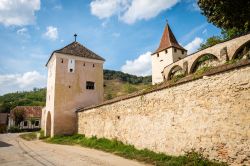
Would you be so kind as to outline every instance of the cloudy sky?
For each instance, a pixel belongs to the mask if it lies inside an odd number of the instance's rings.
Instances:
[[[158,46],[167,19],[179,43],[185,47],[191,53],[197,49],[202,42],[203,42],[210,36],[219,34],[220,30],[207,22],[205,17],[201,15],[195,0],[71,0],[0,0],[0,87],[0,95],[11,92],[33,89],[35,87],[46,87],[47,70],[45,64],[53,50],[59,49],[72,42],[74,33],[78,34],[77,41],[81,43],[106,59],[104,67],[107,69],[120,70],[131,74],[140,75],[151,75],[151,66],[150,55]]]

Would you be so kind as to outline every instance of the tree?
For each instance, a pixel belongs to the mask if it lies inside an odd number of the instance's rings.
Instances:
[[[13,112],[14,116],[14,119],[16,127],[17,126],[21,125],[20,124],[24,119],[24,111],[22,110],[14,110],[14,114]]]
[[[217,36],[213,36],[209,38],[208,38],[204,44],[201,44],[200,49],[201,50],[214,45],[219,43],[223,41],[223,39],[221,37]]]
[[[238,30],[240,33],[247,32],[250,30],[250,1],[248,0],[198,0],[198,4],[201,10],[203,15],[207,17],[208,21],[212,23],[218,27],[225,30],[230,30],[234,28]]]
[[[30,120],[31,126],[32,124],[32,130],[34,128],[35,120],[36,122],[35,118],[31,117]]]

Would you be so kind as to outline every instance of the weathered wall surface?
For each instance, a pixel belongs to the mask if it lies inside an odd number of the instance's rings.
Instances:
[[[190,150],[193,148],[197,150],[203,149],[205,155],[209,155],[210,158],[228,162],[235,165],[250,164],[250,65],[210,76],[205,76],[201,79],[196,80],[144,95],[86,110],[82,112],[78,112],[78,132],[87,136],[93,136],[111,138],[115,138],[125,143],[134,145],[138,148],[146,148],[155,151],[173,155],[178,155]]]

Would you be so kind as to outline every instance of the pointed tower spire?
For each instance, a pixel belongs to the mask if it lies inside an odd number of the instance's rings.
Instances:
[[[166,25],[165,29],[162,36],[160,44],[158,48],[155,52],[156,53],[164,50],[171,47],[177,48],[183,50],[187,51],[178,43],[178,42],[175,37],[168,23],[168,21],[165,22],[167,22]]]

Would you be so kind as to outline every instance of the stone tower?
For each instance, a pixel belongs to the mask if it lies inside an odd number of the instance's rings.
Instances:
[[[65,135],[72,134],[76,132],[77,124],[76,109],[80,107],[86,107],[92,105],[101,103],[103,100],[103,64],[105,60],[79,43],[75,41],[61,49],[54,51],[51,55],[46,65],[48,69],[47,94],[46,101],[46,107],[43,112],[44,129],[47,136],[61,135]]]
[[[186,57],[187,55],[187,50],[184,49],[177,41],[170,27],[167,22],[164,32],[162,36],[160,44],[157,50],[153,53],[151,57],[152,61],[152,84],[155,84],[163,82],[164,80],[162,73],[164,68],[165,67],[177,61]]]

